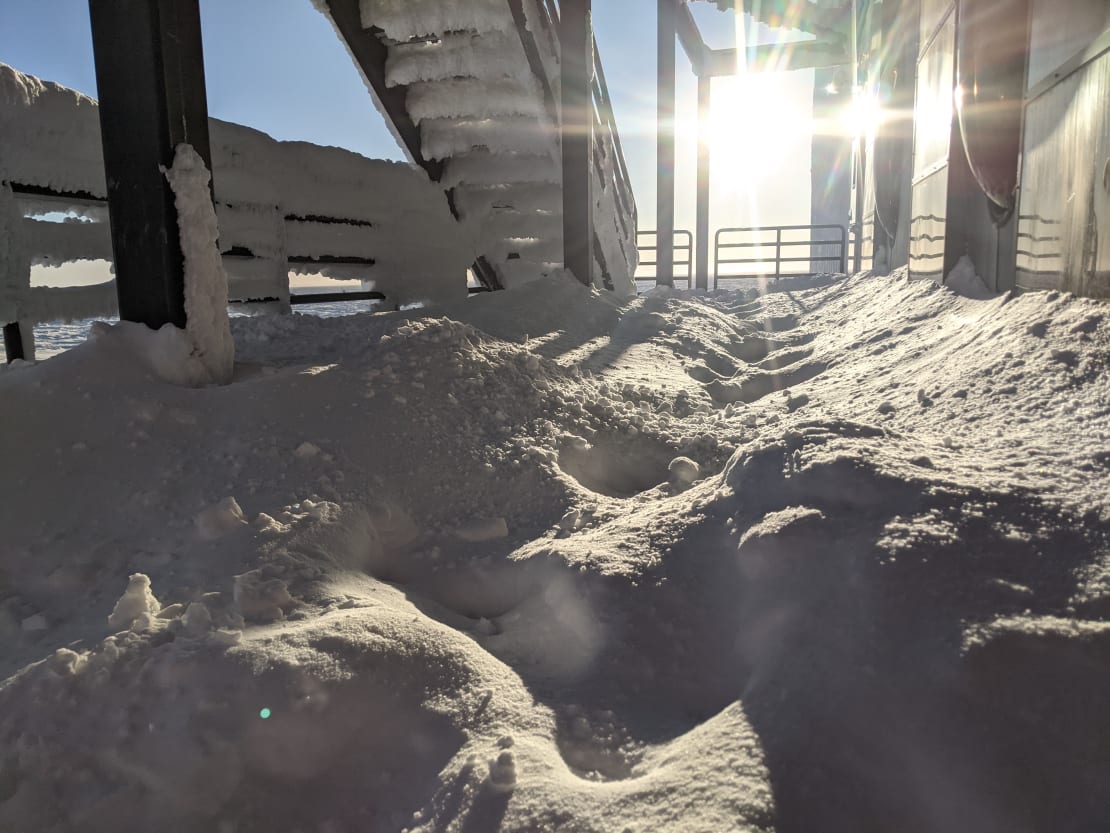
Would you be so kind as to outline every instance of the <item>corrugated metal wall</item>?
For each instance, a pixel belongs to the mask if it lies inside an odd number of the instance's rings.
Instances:
[[[1110,297],[1110,50],[1110,4],[1102,0],[1079,0],[1066,4],[1037,0],[1033,11],[1029,84],[1025,114],[1023,166],[1018,214],[1017,285],[1025,289],[1058,288],[1090,296]]]
[[[920,19],[921,49],[917,70],[917,93],[914,114],[914,145],[909,248],[909,267],[912,278],[943,278],[948,204],[948,166],[953,118],[953,99],[955,43],[955,8],[954,3],[923,0]]]

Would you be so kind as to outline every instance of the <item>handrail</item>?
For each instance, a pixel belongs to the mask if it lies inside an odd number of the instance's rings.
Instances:
[[[524,7],[524,0],[508,0],[508,5],[520,38],[522,47],[533,73],[543,90],[544,106],[549,119],[556,127],[559,123],[559,109],[555,99],[554,90],[543,63],[535,37],[527,25],[527,17]],[[554,48],[557,44],[557,36],[545,22],[545,28]]]
[[[842,225],[830,224],[813,225],[792,225],[757,227],[733,227],[717,229],[714,236],[714,284],[721,278],[790,277],[816,274],[812,271],[800,272],[783,272],[783,264],[794,263],[806,263],[810,264],[832,262],[838,265],[841,272],[846,271],[848,230]],[[761,271],[721,276],[721,265],[762,265],[774,263],[774,274]],[[733,234],[764,235],[771,233],[775,235],[774,241],[759,239],[748,242],[721,242],[722,235]],[[722,249],[757,249],[761,255],[754,257],[722,257]],[[783,248],[809,246],[810,255],[802,257],[783,257]],[[839,246],[839,252],[835,255],[812,254],[814,246]],[[804,231],[810,234],[805,240],[783,240],[783,232]],[[820,231],[839,231],[838,239],[824,239],[814,234]],[[774,258],[762,256],[763,250],[774,247]]]
[[[674,258],[673,262],[674,266],[686,266],[686,276],[676,276],[677,279],[690,281],[692,272],[693,248],[693,236],[690,230],[683,229],[674,229],[673,234],[674,243],[673,250],[677,253],[685,253],[685,259]],[[638,266],[658,266],[658,255],[657,230],[637,230],[637,250],[643,252],[655,252],[655,260],[639,259]],[[646,236],[656,237],[656,244],[640,244],[639,239]],[[679,239],[685,239],[685,243],[679,243]]]
[[[621,177],[621,185],[626,188],[628,194],[632,194],[631,180],[624,151],[616,121],[599,51],[595,37],[593,41],[597,85],[603,114],[605,118],[609,132],[614,144]],[[631,205],[631,213],[634,220],[638,217],[634,200]]]
[[[628,165],[620,137],[596,38],[591,36],[593,55],[593,73],[590,81],[595,137],[591,154],[594,168],[603,190],[611,183],[614,187],[614,207],[620,227],[630,239],[638,218]],[[559,109],[554,93],[555,88],[541,54],[534,29],[528,27],[524,0],[507,0],[527,59],[543,91],[546,111],[555,126],[561,125]],[[560,11],[557,0],[535,0],[535,6],[540,18],[540,26],[544,31],[557,61],[561,61],[559,50],[559,33]],[[606,174],[605,160],[610,157],[614,160],[611,177]],[[602,262],[598,237],[594,237],[595,257]]]

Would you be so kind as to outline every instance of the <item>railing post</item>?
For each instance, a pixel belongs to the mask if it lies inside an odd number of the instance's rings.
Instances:
[[[781,273],[781,240],[782,230],[780,227],[776,229],[776,244],[775,267],[775,275],[776,279],[780,277]]]
[[[592,251],[593,234],[591,156],[593,124],[592,83],[594,56],[591,13],[591,0],[563,0],[560,7],[561,81],[561,133],[564,265],[586,286],[592,285],[593,260]]]
[[[172,166],[176,145],[190,143],[211,170],[207,109],[198,0],[89,0],[117,290],[121,319],[144,323],[156,329],[167,323],[185,327],[184,273],[173,194],[160,168]]]
[[[674,140],[675,96],[676,74],[675,57],[677,30],[677,15],[676,0],[658,0],[657,41],[657,245],[656,285],[674,286],[674,264],[673,243],[675,189],[674,166],[675,157]]]
[[[721,229],[719,229],[714,233],[713,244],[713,283],[714,289],[718,288],[719,280],[719,274],[720,260],[719,256]]]
[[[696,216],[697,256],[696,289],[708,290],[709,256],[710,169],[710,152],[711,76],[703,75],[698,78],[699,147],[698,152]]]

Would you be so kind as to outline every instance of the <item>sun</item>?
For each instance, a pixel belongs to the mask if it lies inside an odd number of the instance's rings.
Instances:
[[[800,108],[797,95],[791,92],[784,73],[771,72],[753,73],[715,79],[709,130],[710,149],[715,176],[731,182],[750,186],[779,177],[787,164],[808,164],[808,156],[803,159],[796,158],[800,141],[807,146],[812,129],[808,113]]]

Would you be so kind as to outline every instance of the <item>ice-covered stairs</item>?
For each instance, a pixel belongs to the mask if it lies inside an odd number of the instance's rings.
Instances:
[[[505,286],[556,269],[562,262],[561,175],[557,105],[559,70],[556,24],[538,0],[316,0],[326,13],[345,3],[357,2],[361,31],[356,34],[337,26],[370,82],[373,78],[352,38],[373,38],[386,49],[380,82],[393,101],[403,100],[404,116],[418,132],[418,155],[440,166],[438,179],[451,194],[459,219],[474,229],[479,251]],[[630,287],[636,249],[618,240],[631,225],[634,241],[634,218],[606,216],[626,209],[616,198],[605,199],[604,165],[597,176],[596,222],[601,232],[595,247],[607,285],[617,282]],[[607,147],[598,147],[597,159],[607,159]],[[389,107],[382,108],[389,120]]]
[[[453,187],[460,218],[478,229],[479,246],[506,286],[524,276],[561,265],[562,239],[558,130],[545,108],[544,91],[529,62],[507,0],[480,0],[473,2],[362,0],[359,7],[364,28],[378,28],[388,48],[386,84],[405,87],[407,111],[419,128],[423,155],[444,162],[444,184]],[[538,11],[526,2],[533,33],[543,33]],[[551,71],[558,67],[554,51],[545,51]],[[536,38],[537,45],[551,47],[551,42]]]

